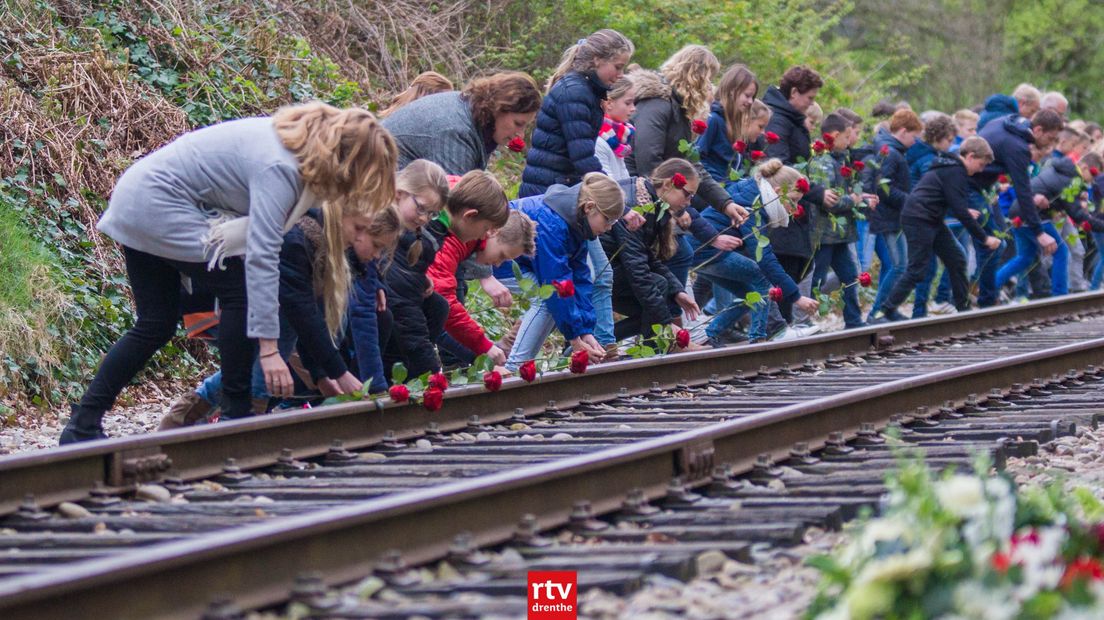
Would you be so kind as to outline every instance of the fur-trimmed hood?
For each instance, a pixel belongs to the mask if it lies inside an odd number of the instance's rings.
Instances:
[[[649,70],[642,70],[631,74],[631,78],[635,89],[635,101],[639,102],[648,99],[658,98],[669,100],[672,95],[672,90],[665,77],[657,71]]]

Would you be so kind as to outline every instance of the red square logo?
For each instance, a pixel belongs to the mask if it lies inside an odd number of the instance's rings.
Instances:
[[[528,620],[577,620],[577,571],[529,571],[528,576]]]

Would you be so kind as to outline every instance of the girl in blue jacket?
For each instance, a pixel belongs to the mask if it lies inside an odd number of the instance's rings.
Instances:
[[[605,350],[594,337],[595,311],[591,301],[592,279],[587,260],[587,244],[612,228],[625,211],[624,195],[618,183],[601,173],[589,173],[574,187],[555,185],[545,194],[518,200],[512,206],[529,216],[537,225],[536,253],[533,258],[521,256],[517,262],[523,273],[543,285],[552,285],[558,290],[541,304],[532,306],[524,315],[506,365],[507,370],[515,371],[524,362],[535,359],[553,327],[558,328],[574,351],[586,351],[592,361],[601,361],[605,356]]]

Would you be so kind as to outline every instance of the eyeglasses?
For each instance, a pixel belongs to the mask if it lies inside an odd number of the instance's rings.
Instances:
[[[687,200],[692,200],[695,196],[697,192],[691,192],[684,188],[686,187],[675,187],[684,194]]]
[[[428,217],[431,219],[437,217],[439,213],[439,209],[429,209],[423,206],[414,194],[410,194],[410,197],[416,208],[416,213],[420,216]]]

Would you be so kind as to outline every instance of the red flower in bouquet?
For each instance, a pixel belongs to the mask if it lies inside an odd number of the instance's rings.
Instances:
[[[865,163],[861,161],[857,160],[852,162],[852,168],[856,171],[862,171],[865,167]]]
[[[845,178],[850,178],[854,171],[852,168],[846,165],[842,165],[839,171],[841,175]]]
[[[750,153],[749,158],[753,161],[757,161],[765,157],[764,151],[754,150]]]

